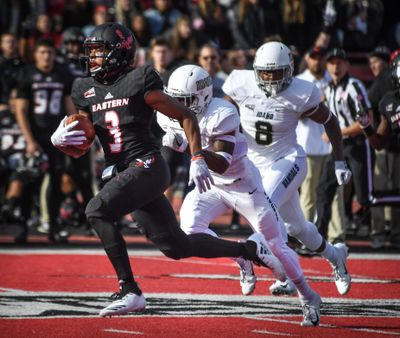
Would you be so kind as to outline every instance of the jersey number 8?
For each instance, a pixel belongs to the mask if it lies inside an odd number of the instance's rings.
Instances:
[[[255,138],[256,142],[261,145],[268,145],[272,143],[273,141],[273,137],[272,132],[273,134],[272,126],[270,123],[261,121],[259,121],[255,123],[255,130],[256,128]]]

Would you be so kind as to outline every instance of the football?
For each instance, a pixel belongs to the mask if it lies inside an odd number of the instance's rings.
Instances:
[[[75,130],[83,130],[87,139],[88,140],[84,143],[85,144],[73,146],[78,149],[87,150],[92,145],[95,138],[95,130],[93,124],[90,119],[82,115],[78,114],[71,114],[67,119],[66,123],[67,125],[73,122],[74,121],[78,120],[80,122],[72,129]]]

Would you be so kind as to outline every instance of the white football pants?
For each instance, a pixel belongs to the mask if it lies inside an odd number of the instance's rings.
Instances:
[[[286,235],[282,221],[276,211],[276,207],[265,193],[262,185],[261,176],[259,172],[252,162],[248,160],[249,172],[250,174],[231,184],[214,186],[209,190],[201,194],[195,189],[190,192],[186,197],[180,211],[180,221],[182,230],[188,234],[205,233],[218,237],[209,227],[209,224],[216,218],[232,208],[247,219],[254,232],[263,234],[269,245],[272,252],[282,263],[289,278],[296,280],[302,276],[302,271],[299,264],[297,256],[286,244]]]
[[[300,157],[293,153],[274,162],[268,166],[258,168],[262,176],[264,189],[271,198],[273,202],[278,208],[279,213],[285,223],[286,228],[289,235],[298,239],[309,249],[314,251],[320,247],[323,241],[322,237],[319,233],[317,227],[312,223],[306,220],[301,208],[298,190],[306,176],[307,172],[307,164],[306,157]]]

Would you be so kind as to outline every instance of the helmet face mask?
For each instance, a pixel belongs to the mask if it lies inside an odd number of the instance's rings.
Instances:
[[[289,86],[292,80],[294,67],[292,54],[288,47],[279,42],[268,42],[263,45],[257,50],[253,66],[255,74],[256,82],[259,88],[266,93],[267,96],[274,96]]]
[[[119,75],[126,68],[133,63],[135,57],[136,47],[136,41],[132,32],[123,25],[116,23],[106,23],[96,27],[84,43],[85,56],[84,61],[87,75],[94,77],[99,80],[106,80]],[[103,59],[101,63],[95,61],[99,58]]]
[[[395,88],[400,89],[400,54],[398,54],[393,60],[391,66],[391,71],[393,86],[394,84]]]
[[[167,94],[175,98],[195,113],[198,118],[204,113],[212,98],[212,91],[213,89],[211,76],[201,67],[194,65],[185,65],[176,69],[170,76],[166,90]]]

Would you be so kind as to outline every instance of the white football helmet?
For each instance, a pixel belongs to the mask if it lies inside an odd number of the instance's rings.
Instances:
[[[289,86],[293,77],[294,66],[292,54],[289,48],[281,42],[277,42],[268,42],[259,47],[256,53],[253,66],[258,87],[262,90],[269,96],[274,96],[279,92],[283,90]],[[281,79],[265,81],[260,77],[260,71],[277,71],[282,70],[282,74]]]
[[[213,88],[212,79],[208,72],[202,68],[196,65],[183,65],[175,70],[171,75],[168,82],[166,93],[171,96],[176,98],[181,101],[197,115],[203,113],[206,109],[212,98]]]

